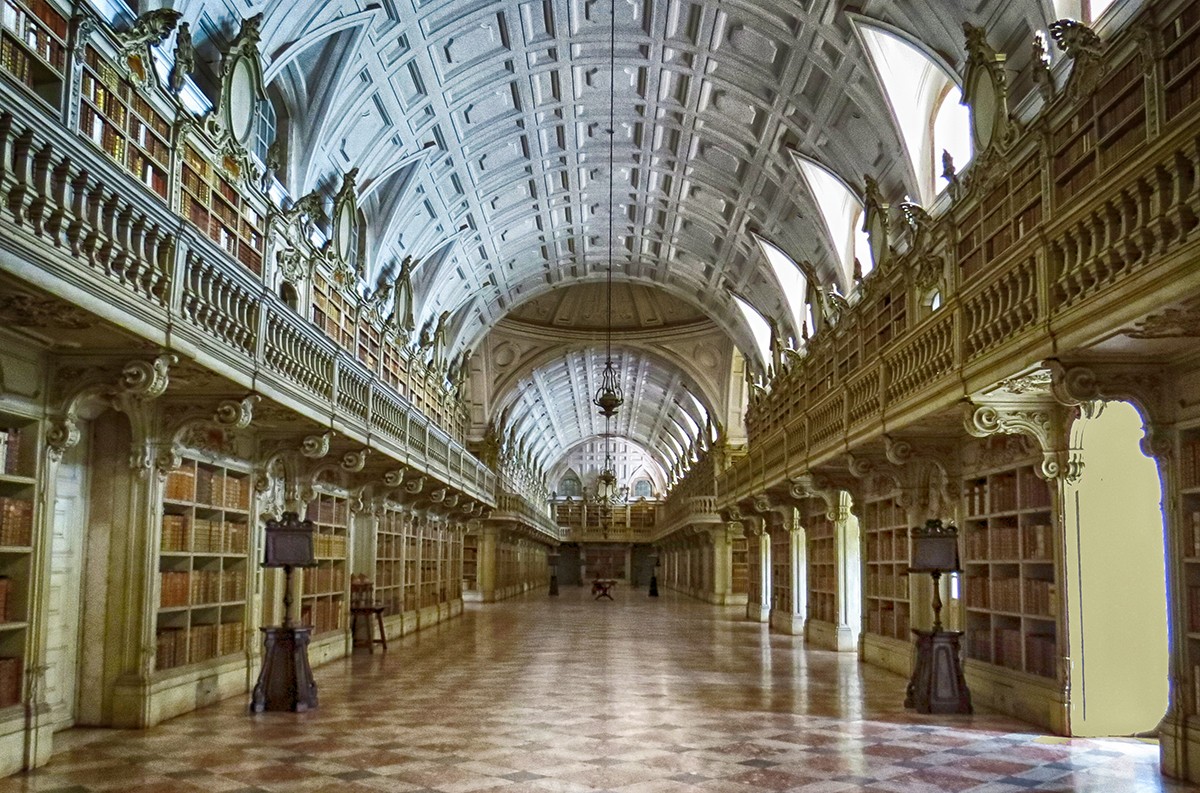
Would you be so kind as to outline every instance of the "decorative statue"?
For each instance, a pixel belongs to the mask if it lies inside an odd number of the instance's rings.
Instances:
[[[444,354],[446,345],[447,328],[446,327],[450,311],[443,311],[439,317],[433,330],[431,342],[432,353],[430,361],[431,365],[437,370],[442,370],[445,366]]]
[[[415,325],[413,314],[413,296],[411,280],[411,274],[415,265],[412,256],[406,256],[401,264],[400,272],[393,281],[394,298],[392,312],[387,321],[388,326],[394,329],[398,338],[404,343],[408,343]]]
[[[186,78],[195,67],[195,52],[190,31],[189,23],[185,22],[180,25],[177,33],[174,54],[174,63],[169,76],[170,90],[177,95],[181,92]]]
[[[1051,23],[1049,30],[1057,45],[1073,62],[1072,70],[1067,87],[1068,96],[1077,97],[1091,94],[1096,88],[1103,66],[1101,59],[1103,48],[1103,43],[1097,34],[1087,26],[1071,19],[1062,19]]]
[[[944,149],[942,153],[942,164],[943,168],[941,176],[949,182],[954,183],[956,179],[956,170],[953,158],[949,151]]]
[[[261,12],[253,16],[243,20],[237,38],[243,45],[256,47],[261,37],[261,26],[264,16]]]
[[[335,197],[335,203],[345,200],[354,194],[356,185],[356,181],[359,171],[359,167],[354,167],[344,174],[341,185]]]
[[[126,51],[161,43],[171,34],[182,14],[174,9],[167,8],[161,8],[146,12],[137,18],[129,30],[116,33],[117,39]]]
[[[1056,88],[1050,69],[1048,57],[1043,37],[1039,34],[1034,36],[1032,44],[1032,54],[1031,61],[1033,68],[1032,77],[1044,101],[1048,103],[1054,98]]]

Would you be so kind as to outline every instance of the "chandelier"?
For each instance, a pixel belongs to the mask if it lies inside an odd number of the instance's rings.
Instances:
[[[606,361],[601,376],[600,385],[592,400],[607,421],[612,418],[623,403],[623,395],[620,383],[620,375],[612,359],[612,302],[613,248],[615,243],[613,231],[614,201],[614,149],[615,127],[615,0],[612,1],[610,12],[610,72],[609,125],[606,131],[609,137],[608,156],[608,261],[606,288]]]

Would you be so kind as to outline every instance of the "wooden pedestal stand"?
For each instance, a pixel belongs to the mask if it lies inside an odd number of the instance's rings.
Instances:
[[[924,526],[912,530],[912,564],[908,573],[929,572],[933,581],[932,605],[934,618],[932,631],[913,630],[916,640],[916,659],[903,706],[924,713],[972,713],[970,695],[962,670],[959,648],[960,631],[943,631],[940,615],[942,607],[939,584],[942,572],[958,572],[960,568],[957,543],[957,529],[954,525],[943,526],[941,520],[931,519]]]
[[[264,637],[264,659],[260,675],[252,693],[251,711],[257,713],[265,711],[284,711],[303,712],[318,707],[317,689],[308,659],[307,650],[312,628],[292,625],[292,606],[291,589],[292,565],[284,566],[286,585],[284,600],[285,616],[284,626],[261,627]]]
[[[281,521],[267,521],[263,567],[283,567],[285,574],[283,626],[263,627],[264,643],[263,665],[251,697],[250,712],[277,711],[303,712],[318,707],[317,689],[307,655],[311,627],[295,625],[293,619],[292,575],[294,566],[312,566],[316,563],[313,551],[313,525],[311,521],[300,521],[296,512],[284,512]]]

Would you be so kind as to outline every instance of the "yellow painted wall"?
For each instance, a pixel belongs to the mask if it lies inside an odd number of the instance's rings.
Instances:
[[[1066,487],[1065,522],[1068,617],[1070,622],[1072,669],[1072,733],[1085,736],[1125,735],[1154,729],[1166,711],[1168,692],[1168,652],[1161,487],[1155,463],[1141,453],[1142,419],[1128,403],[1107,403],[1098,418],[1082,419],[1084,474],[1076,487]]]

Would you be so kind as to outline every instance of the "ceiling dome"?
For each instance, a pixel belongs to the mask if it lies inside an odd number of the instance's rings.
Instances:
[[[604,283],[585,283],[570,285],[533,298],[514,309],[506,318],[524,324],[544,327],[603,330],[606,326],[606,296]],[[662,290],[632,283],[613,283],[613,327],[615,331],[630,331],[684,326],[709,321],[703,311]]]

